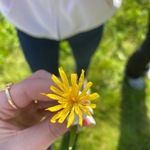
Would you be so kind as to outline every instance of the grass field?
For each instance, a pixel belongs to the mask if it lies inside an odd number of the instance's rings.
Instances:
[[[99,93],[101,97],[94,102],[97,104],[94,115],[97,123],[96,126],[89,128],[82,128],[78,138],[76,150],[150,150],[150,83],[149,79],[145,78],[146,86],[145,90],[134,90],[129,87],[124,80],[124,70],[127,59],[135,49],[141,43],[145,36],[146,31],[147,19],[148,14],[146,8],[145,10],[133,1],[131,6],[124,2],[122,8],[108,21],[106,25],[103,39],[91,62],[88,74],[88,80],[92,81],[94,85],[91,90]],[[0,46],[1,50],[0,51],[0,88],[2,89],[7,82],[17,82],[31,74],[30,70],[19,47],[14,31],[8,23],[2,31],[1,29]],[[63,42],[61,46],[60,56],[60,64],[65,70],[69,74],[74,71],[75,66],[71,51],[67,43]],[[59,150],[60,140],[55,143],[55,148]],[[0,24],[0,28],[2,28],[4,24]],[[11,32],[13,36],[8,36]]]

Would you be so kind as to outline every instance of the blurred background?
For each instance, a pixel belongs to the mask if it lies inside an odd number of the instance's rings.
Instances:
[[[77,150],[146,150],[150,150],[150,79],[145,78],[146,86],[145,90],[135,90],[130,88],[124,81],[124,71],[125,65],[129,57],[137,47],[141,44],[145,37],[147,30],[148,18],[148,14],[150,7],[150,0],[123,0],[122,6],[106,24],[103,38],[101,43],[93,58],[89,69],[88,80],[92,81],[94,84],[92,88],[92,92],[98,92],[101,96],[98,100],[94,101],[97,105],[94,115],[97,125],[90,128],[82,128],[81,132],[80,132],[76,147]],[[6,83],[11,82],[15,83],[30,75],[31,72],[21,51],[15,31],[12,25],[7,22],[1,15],[0,18],[0,88],[2,89]],[[61,44],[60,57],[60,66],[62,66],[68,75],[74,71],[75,65],[70,48],[67,42],[63,41]],[[61,138],[54,144],[56,150],[59,149]]]

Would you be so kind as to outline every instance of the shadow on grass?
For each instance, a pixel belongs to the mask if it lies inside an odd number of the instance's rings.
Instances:
[[[150,150],[150,133],[149,128],[150,126],[147,115],[147,108],[145,104],[145,90],[134,90],[128,87],[128,86],[125,81],[123,84],[122,90],[122,94],[121,109],[121,115],[120,132],[120,136],[118,148],[117,150]]]

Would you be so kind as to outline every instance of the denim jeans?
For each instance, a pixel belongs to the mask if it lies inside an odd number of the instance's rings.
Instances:
[[[31,36],[17,29],[17,32],[18,36],[23,52],[28,63],[30,67],[33,72],[38,70],[41,69],[47,70],[47,71],[56,75],[58,75],[59,59],[59,43],[60,41],[53,40],[44,38],[39,38]],[[76,64],[76,70],[77,74],[80,74],[81,70],[82,69],[87,70],[91,59],[99,44],[102,36],[103,30],[103,25],[99,27],[89,31],[78,34],[65,40],[68,41],[72,49]]]

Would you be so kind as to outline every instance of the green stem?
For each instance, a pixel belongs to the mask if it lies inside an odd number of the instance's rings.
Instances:
[[[70,131],[70,135],[69,144],[68,150],[72,150],[75,142],[77,131],[77,125],[74,126],[73,125]]]

